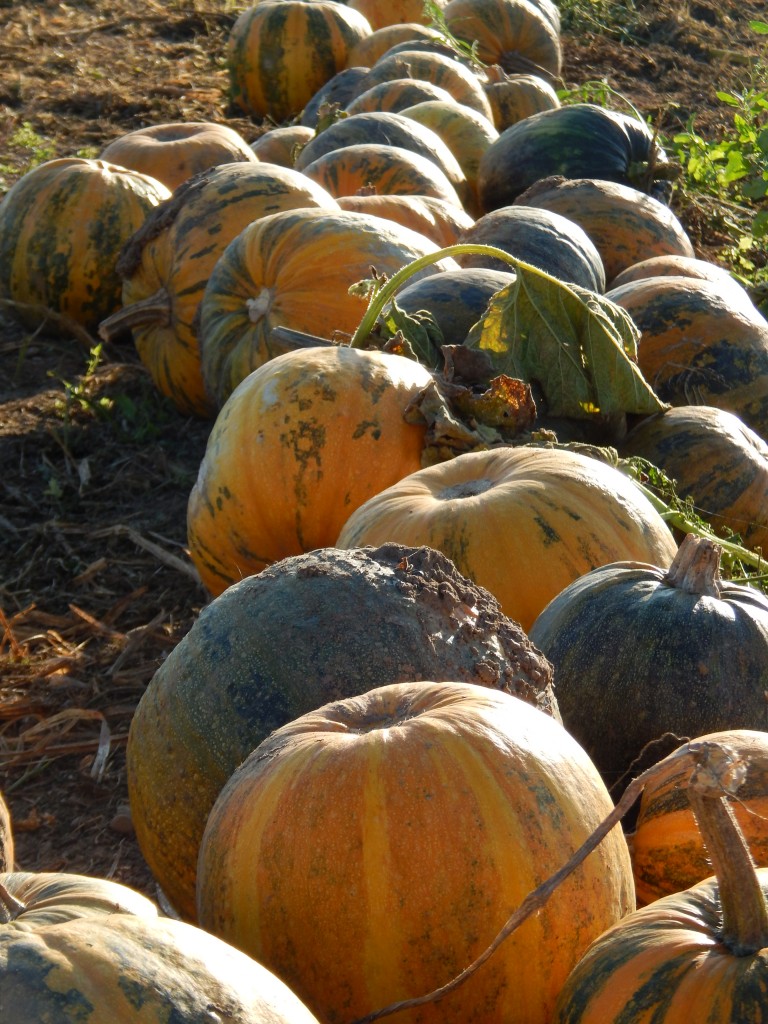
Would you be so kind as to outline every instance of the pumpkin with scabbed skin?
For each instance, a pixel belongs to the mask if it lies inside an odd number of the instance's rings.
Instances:
[[[671,566],[626,562],[600,566],[569,585],[545,608],[530,628],[530,636],[555,664],[558,698],[565,725],[589,753],[611,787],[630,770],[635,774],[674,748],[682,738],[732,728],[768,729],[768,597],[752,587],[719,579],[719,546],[708,540],[687,533]]]
[[[296,170],[263,162],[222,164],[190,179],[173,194],[131,239],[117,266],[123,278],[123,309],[99,326],[101,336],[107,338],[130,329],[140,357],[160,391],[170,397],[180,411],[204,417],[213,416],[216,408],[205,387],[202,370],[197,316],[204,289],[222,252],[245,225],[280,210],[303,208],[339,209],[331,194]]]
[[[46,308],[89,329],[95,329],[101,320],[120,307],[121,282],[117,265],[122,247],[141,226],[152,209],[171,195],[162,183],[143,174],[99,160],[61,158],[37,165],[17,180],[0,202],[0,297],[23,305],[15,308],[24,323],[38,328]]]
[[[564,863],[613,805],[590,760],[560,725],[515,697],[491,689],[448,681],[391,684],[323,707],[284,726],[256,748],[225,785],[210,814],[201,846],[198,883],[199,918],[204,927],[245,949],[285,979],[324,1022],[343,1024],[398,1000],[422,995],[449,981],[485,950],[521,899]],[[401,1012],[401,1020],[454,1024],[545,1024],[567,973],[591,940],[635,906],[629,857],[622,831],[614,828],[585,864],[469,979],[439,1001]]]
[[[248,114],[268,118],[278,124],[299,114],[318,89],[346,66],[348,54],[355,44],[372,32],[371,26],[362,14],[345,5],[327,0],[263,0],[241,11],[230,31],[227,53],[231,101]]]
[[[677,548],[668,527],[632,482],[611,466],[572,451],[521,446],[470,452],[415,472],[377,494],[350,514],[335,543],[342,548],[393,541],[409,544],[427,544],[442,551],[455,562],[460,571],[491,591],[508,614],[527,630],[548,602],[568,584],[595,566],[621,558],[660,558],[663,563],[670,564]]]
[[[362,213],[307,208],[281,212],[256,220],[243,229],[223,251],[211,273],[200,303],[199,320],[202,372],[206,387],[220,408],[237,385],[250,373],[295,346],[275,335],[274,327],[283,327],[329,340],[354,332],[366,310],[366,298],[350,288],[376,273],[390,275],[419,257],[438,252],[439,247],[427,237],[392,220]],[[455,268],[454,260],[444,259],[422,269],[421,277]]]
[[[538,654],[518,625],[505,618],[493,596],[461,576],[447,558],[434,550],[390,545],[346,552],[330,547],[285,559],[228,588],[210,604],[156,672],[141,699],[132,720],[127,750],[128,789],[139,846],[166,896],[183,916],[195,919],[195,882],[199,845],[210,809],[233,770],[272,730],[330,700],[339,699],[385,683],[421,679],[448,679],[478,683],[510,692],[559,720],[549,664]]]
[[[182,1024],[317,1024],[313,1016],[283,982],[249,957],[201,929],[183,922],[159,917],[155,905],[126,886],[111,881],[61,873],[0,873],[0,1018],[4,1024],[135,1024],[139,1021],[172,1021]]]
[[[374,493],[419,468],[425,427],[405,422],[403,412],[410,399],[432,379],[428,369],[403,356],[332,346],[300,349],[273,358],[247,376],[227,400],[214,423],[188,506],[188,536],[191,556],[209,592],[216,595],[232,583],[290,555],[333,544],[348,514]]]

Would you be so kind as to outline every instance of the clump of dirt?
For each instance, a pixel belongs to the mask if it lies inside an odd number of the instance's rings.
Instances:
[[[19,327],[7,306],[0,313],[0,782],[12,810],[18,867],[28,870],[66,870],[110,877],[157,897],[155,883],[137,845],[128,810],[124,747],[132,714],[155,671],[191,627],[208,599],[186,554],[185,508],[211,424],[183,416],[157,393],[131,345],[104,346],[96,358],[80,340],[54,330],[30,332]],[[219,0],[188,0],[185,4],[42,0],[34,4],[0,0],[0,154],[0,192],[8,188],[34,162],[60,156],[95,156],[118,135],[150,124],[196,120],[225,122],[252,142],[266,127],[229,106],[225,50],[230,27],[245,4]],[[637,5],[638,18],[626,40],[596,33],[564,34],[564,85],[574,89],[589,81],[605,81],[670,134],[693,119],[701,133],[714,137],[731,123],[732,111],[716,99],[715,88],[738,90],[749,80],[751,57],[759,51],[748,21],[766,16],[761,2],[651,0]],[[677,205],[678,212],[702,256],[715,259],[724,237],[705,209]]]

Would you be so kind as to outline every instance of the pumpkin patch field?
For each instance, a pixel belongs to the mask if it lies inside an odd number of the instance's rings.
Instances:
[[[768,588],[731,580],[742,564],[760,575],[768,521],[768,16],[759,0],[184,0],[120,0],[0,0],[0,924],[54,895],[58,874],[100,879],[87,912],[79,882],[56,897],[90,915],[124,903],[126,923],[103,940],[114,956],[222,958],[218,978],[201,972],[201,1020],[259,1020],[262,997],[288,1022],[342,1024],[448,981],[483,952],[520,901],[574,854],[637,774],[696,736],[725,740],[758,767],[744,801],[764,816],[768,675]],[[592,858],[464,990],[408,1019],[523,1024],[574,1019],[593,981],[577,976],[555,1009],[569,973],[589,944],[647,902],[675,899],[709,864],[693,831],[676,761],[633,818],[611,831]],[[768,829],[754,828],[754,854],[768,871]],[[667,820],[684,815],[684,837],[670,844]],[[251,955],[267,969],[238,988]],[[44,1019],[48,1005],[31,1001],[22,1020]],[[79,949],[87,927],[77,920],[66,942]],[[686,536],[694,518],[709,537]]]

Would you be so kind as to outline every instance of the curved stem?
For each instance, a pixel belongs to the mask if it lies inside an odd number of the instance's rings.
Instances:
[[[26,908],[25,904],[12,895],[4,885],[0,882],[0,924],[9,923],[18,917]]]
[[[158,324],[166,327],[171,321],[171,307],[170,296],[165,288],[161,288],[156,292],[146,298],[124,307],[108,317],[99,324],[98,331],[99,337],[104,341],[109,342],[124,331],[129,330],[137,326],[144,326]]]

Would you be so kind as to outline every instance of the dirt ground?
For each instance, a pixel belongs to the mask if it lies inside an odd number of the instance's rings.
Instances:
[[[185,509],[211,424],[185,418],[157,394],[131,346],[105,349],[97,366],[89,366],[86,346],[68,336],[25,331],[5,308],[0,313],[0,783],[12,811],[18,866],[25,870],[64,870],[111,877],[156,897],[158,893],[132,834],[125,778],[125,743],[132,713],[156,667],[189,628],[206,600],[185,551]],[[69,2],[0,0],[0,192],[4,192],[34,159],[76,155],[94,156],[116,136],[151,123],[208,119],[228,123],[251,141],[263,129],[228,106],[224,49],[229,28],[244,4],[218,0],[132,4],[126,0]],[[636,0],[639,18],[633,43],[598,34],[563,35],[566,86],[604,79],[669,133],[695,115],[699,131],[714,138],[732,115],[714,96],[715,88],[739,88],[760,40],[748,29],[748,20],[764,17],[764,3],[702,0]],[[701,255],[715,258],[723,240],[702,208],[676,207]]]

